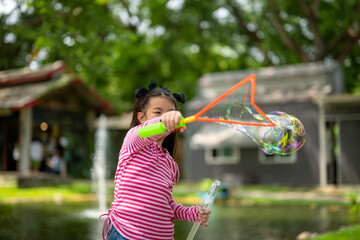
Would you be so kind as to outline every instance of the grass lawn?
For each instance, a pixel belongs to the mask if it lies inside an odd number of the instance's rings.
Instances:
[[[358,225],[354,225],[341,230],[320,235],[314,238],[311,239],[314,240],[359,240],[360,238],[360,224]]]
[[[87,183],[76,182],[68,185],[51,186],[49,187],[23,188],[19,188],[15,186],[7,187],[0,187],[0,202],[11,203],[32,201],[34,202],[38,201],[69,200],[78,200],[82,199],[89,198],[89,200],[93,199],[91,188],[91,185]]]

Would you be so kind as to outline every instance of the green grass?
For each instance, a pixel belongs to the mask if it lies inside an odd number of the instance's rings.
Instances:
[[[88,181],[74,181],[73,183],[66,185],[30,188],[17,188],[16,186],[4,187],[0,186],[0,202],[14,199],[21,200],[33,200],[51,198],[57,195],[60,195],[64,197],[82,194],[92,194],[91,183]],[[243,196],[245,197],[235,197],[233,202],[251,204],[288,204],[311,205],[313,204],[318,205],[346,205],[349,203],[330,201],[304,200],[300,199],[281,200],[272,198],[268,196],[253,198]],[[173,196],[175,198],[197,198],[199,192],[206,193],[213,180],[210,179],[205,179],[200,182],[181,182],[174,187]],[[245,185],[241,187],[241,191],[256,191],[256,190],[268,192],[285,192],[294,190],[293,188],[278,186],[261,186]],[[113,196],[113,188],[108,188],[107,192],[109,196]],[[309,189],[298,189],[296,190],[305,192]]]
[[[91,194],[91,185],[86,183],[78,182],[68,185],[63,185],[46,187],[26,188],[19,188],[15,186],[9,187],[0,187],[0,202],[11,201],[19,201],[23,200],[34,201],[42,199],[52,199],[57,196],[65,197],[70,197],[75,195],[84,194]]]
[[[261,197],[263,198],[253,198],[239,197],[241,198],[236,198],[234,199],[240,203],[245,202],[246,204],[259,205],[275,205],[273,204],[282,205],[310,205],[331,206],[336,205],[339,206],[347,206],[350,204],[343,202],[338,201],[322,200],[316,200],[296,199],[287,199],[283,200]]]
[[[0,188],[0,198],[1,200],[5,199],[14,198],[26,198],[30,197],[35,198],[40,196],[44,197],[49,196],[51,196],[57,193],[66,194],[74,194],[71,190],[59,188],[45,187],[41,187],[37,188],[29,188],[25,189],[13,188]]]
[[[290,190],[290,188],[285,186],[267,186],[259,185],[261,186],[255,185],[245,185],[241,187],[241,189],[246,191],[247,190],[252,191],[257,190],[261,191],[276,192],[285,192]],[[302,191],[304,190],[302,189],[301,189]]]
[[[311,239],[314,240],[359,240],[360,238],[360,224],[358,225],[354,225],[338,231],[331,232],[324,234],[318,236],[314,238]]]

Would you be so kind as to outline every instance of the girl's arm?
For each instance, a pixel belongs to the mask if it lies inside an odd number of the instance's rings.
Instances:
[[[154,118],[129,130],[129,131],[124,140],[124,145],[127,150],[131,153],[136,152],[141,149],[148,144],[152,142],[155,142],[164,136],[169,134],[174,131],[180,122],[182,116],[181,112],[177,111],[168,111],[170,112],[165,112],[162,116]],[[145,126],[153,124],[160,122],[161,120],[168,131],[157,135],[144,138],[139,137],[139,128]],[[183,132],[187,129],[184,127],[179,130]]]
[[[173,221],[177,220],[181,220],[193,222],[197,221],[198,214],[197,211],[197,206],[187,207],[183,206],[183,205],[175,203],[174,199],[172,197],[169,204],[172,209],[174,213],[174,216],[172,220]]]
[[[170,205],[173,210],[174,214],[172,221],[179,220],[194,222],[196,221],[200,223],[200,225],[208,226],[207,222],[210,214],[211,214],[211,210],[205,209],[200,206],[198,206],[186,207],[180,204],[175,203],[174,199],[172,198],[171,197]]]
[[[134,127],[129,130],[123,142],[123,147],[125,147],[130,153],[134,153],[138,151],[147,145],[152,142],[155,142],[167,133],[165,133],[161,134],[144,138],[139,137],[139,135],[138,130],[143,126],[145,126],[159,122],[161,119],[161,117],[157,117],[147,121],[144,123]]]

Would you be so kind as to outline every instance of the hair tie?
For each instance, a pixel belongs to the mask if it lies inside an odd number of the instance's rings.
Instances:
[[[156,80],[154,79],[153,78],[150,82],[149,86],[149,90],[145,88],[139,88],[135,90],[135,97],[137,98],[141,97],[146,96],[147,93],[152,90],[156,88],[157,86]]]
[[[145,88],[139,88],[135,90],[135,97],[138,98],[144,96],[148,93],[148,90]]]
[[[184,104],[185,102],[185,97],[183,93],[173,93],[172,95],[174,96],[177,101]]]
[[[137,98],[145,96],[152,90],[157,88],[157,84],[155,79],[150,80],[149,89],[143,88],[139,88],[135,90],[135,97]],[[168,92],[173,95],[176,100],[181,103],[185,103],[185,97],[183,93],[171,93],[171,92],[168,87],[164,86],[160,88],[161,89]]]

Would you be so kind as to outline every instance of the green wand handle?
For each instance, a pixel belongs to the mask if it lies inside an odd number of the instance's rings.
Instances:
[[[153,124],[142,127],[139,130],[139,136],[142,138],[153,136],[164,133],[167,130],[164,125],[163,122],[159,122],[154,124]],[[182,119],[176,128],[181,128],[186,126],[186,123],[182,120],[184,120],[183,116]]]

